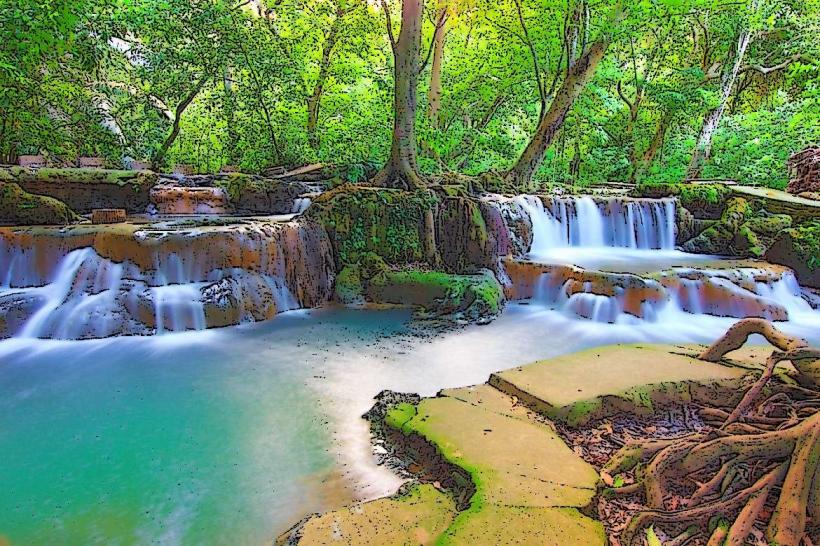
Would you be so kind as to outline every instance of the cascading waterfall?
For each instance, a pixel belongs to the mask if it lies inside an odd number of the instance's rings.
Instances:
[[[555,249],[568,247],[647,249],[673,250],[675,243],[675,199],[594,200],[590,197],[553,197],[543,200],[537,196],[523,195],[514,199],[529,216],[532,224],[533,239],[529,255],[536,257],[548,254]]]
[[[169,232],[148,236],[139,232],[118,242],[128,259],[118,262],[104,256],[92,244],[71,249],[70,244],[81,245],[86,242],[61,239],[58,233],[42,234],[32,240],[6,233],[0,235],[0,270],[5,273],[0,280],[0,337],[76,339],[108,337],[114,335],[147,335],[209,328],[272,318],[276,313],[321,304],[328,298],[332,287],[334,266],[329,244],[322,228],[298,223],[247,226],[241,230]],[[58,248],[65,246],[62,257],[50,246],[55,243]]]
[[[775,321],[795,320],[807,323],[820,323],[820,315],[807,300],[792,271],[780,267],[762,268],[741,267],[734,269],[699,269],[683,268],[660,272],[648,279],[635,275],[592,271],[570,266],[546,266],[525,263],[518,267],[535,267],[535,281],[527,281],[526,276],[532,278],[533,273],[510,268],[514,284],[519,285],[517,297],[526,298],[576,317],[607,323],[633,323],[637,320],[671,323],[683,320],[692,315],[707,315],[737,318],[757,317]],[[531,289],[521,292],[521,285],[532,285]]]

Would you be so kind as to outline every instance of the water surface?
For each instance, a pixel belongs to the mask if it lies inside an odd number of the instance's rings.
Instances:
[[[355,499],[366,499],[394,492],[401,481],[374,461],[366,424],[359,416],[372,405],[372,397],[384,389],[432,395],[440,389],[484,382],[492,371],[588,347],[616,342],[708,342],[720,335],[733,320],[706,316],[671,318],[662,323],[604,324],[572,318],[539,305],[511,304],[501,318],[487,326],[473,326],[433,337],[408,335],[406,311],[317,310],[288,313],[266,323],[197,333],[90,341],[10,340],[0,342],[0,535],[14,544],[265,544],[308,513],[333,508]],[[820,327],[816,314],[785,325],[786,330],[820,342]]]

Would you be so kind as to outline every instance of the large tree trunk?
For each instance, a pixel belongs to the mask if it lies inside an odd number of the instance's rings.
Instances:
[[[560,130],[571,107],[594,74],[610,43],[610,39],[606,38],[593,43],[575,63],[569,71],[563,83],[557,92],[547,112],[540,121],[533,137],[515,165],[506,175],[506,180],[523,191],[528,187],[533,176],[542,163],[546,151]]]
[[[319,145],[319,140],[317,132],[318,121],[321,101],[331,62],[331,55],[336,44],[343,14],[343,11],[340,6],[337,10],[336,16],[329,30],[324,42],[320,67],[319,72],[312,94],[307,100],[308,119],[307,122],[307,131],[309,143],[312,148],[318,149]]]
[[[424,4],[423,0],[402,0],[402,23],[398,40],[392,42],[394,58],[394,125],[390,158],[382,170],[372,182],[376,185],[412,189],[416,189],[425,185],[418,171],[417,160],[417,143],[415,133],[415,120],[417,108],[417,84],[418,80]],[[388,25],[391,25],[388,11]]]
[[[176,109],[171,133],[166,138],[161,147],[156,154],[152,162],[153,168],[157,170],[163,166],[166,154],[176,139],[180,131],[180,124],[183,113],[200,92],[210,77],[206,75],[197,82],[191,90],[178,105]]]
[[[710,157],[712,141],[713,136],[718,127],[731,95],[747,49],[751,39],[751,33],[748,25],[741,30],[739,35],[733,63],[725,65],[721,79],[721,97],[718,107],[707,113],[704,119],[687,171],[686,179],[696,179],[701,175],[703,167]],[[759,2],[755,1],[752,8],[752,12],[757,11],[758,3]]]
[[[428,114],[431,125],[435,128],[438,128],[439,114],[441,106],[442,86],[442,68],[446,35],[446,6],[441,6],[436,20],[440,23],[437,26],[434,37],[434,47],[431,71],[430,88],[428,100]]]

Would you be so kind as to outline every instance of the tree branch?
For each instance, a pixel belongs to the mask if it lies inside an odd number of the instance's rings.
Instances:
[[[389,6],[386,0],[379,0],[382,6],[385,13],[387,29],[389,39],[391,46],[392,51],[395,57],[397,47],[392,25],[392,18],[390,14]]]

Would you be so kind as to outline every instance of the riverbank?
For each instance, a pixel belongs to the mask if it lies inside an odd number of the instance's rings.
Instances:
[[[652,437],[669,438],[698,428],[698,417],[688,406],[739,398],[744,376],[759,367],[764,352],[755,347],[733,353],[733,359],[717,365],[696,359],[701,346],[618,345],[588,350],[494,374],[485,385],[441,390],[433,399],[382,394],[369,414],[379,450],[388,450],[387,461],[410,479],[395,496],[309,518],[279,538],[278,544],[322,544],[332,541],[367,544],[385,543],[379,538],[392,537],[391,543],[418,542],[424,544],[501,543],[606,544],[608,534],[617,536],[625,523],[621,507],[598,495],[601,487],[598,472],[614,449],[605,448],[609,440],[616,446],[638,428],[653,428]],[[609,519],[600,524],[601,509]]]

